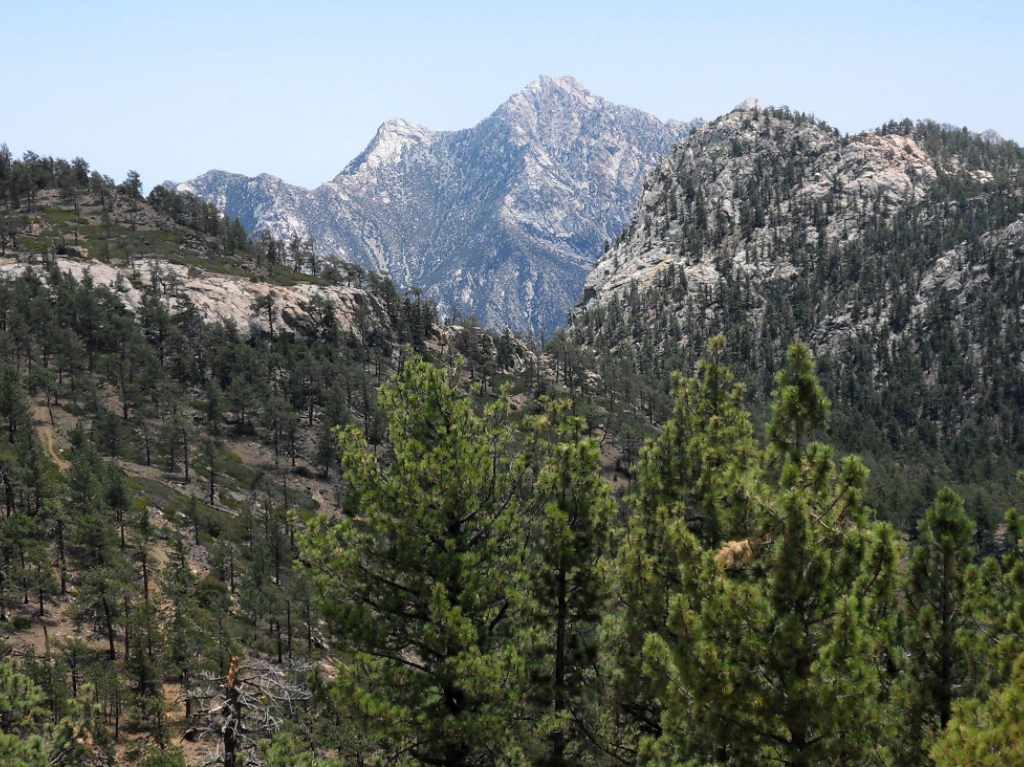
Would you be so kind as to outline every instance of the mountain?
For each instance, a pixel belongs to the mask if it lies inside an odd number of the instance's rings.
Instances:
[[[668,369],[690,370],[711,336],[725,333],[730,360],[742,372],[754,400],[764,403],[786,346],[797,338],[808,342],[819,357],[822,375],[835,406],[833,427],[843,448],[874,454],[941,453],[936,474],[964,481],[987,478],[1018,462],[1024,436],[1024,150],[1010,141],[927,122],[891,122],[873,131],[847,137],[812,116],[747,102],[688,136],[649,174],[630,226],[597,263],[588,278],[583,301],[572,317],[571,335],[610,365],[624,366],[648,381],[663,380]],[[605,374],[621,381],[630,371]]]
[[[212,203],[158,186],[143,200],[136,174],[117,185],[79,160],[0,152],[0,475],[4,488],[0,529],[0,751],[7,765],[494,765],[837,764],[963,765],[975,742],[1003,747],[989,765],[1019,761],[1019,673],[1024,669],[1024,524],[1020,492],[999,492],[1024,453],[1024,209],[1020,147],[930,123],[892,123],[869,135],[844,137],[809,116],[747,104],[691,138],[651,175],[634,222],[603,261],[571,326],[537,354],[506,334],[438,324],[432,304],[355,265],[312,264],[304,249],[251,239]],[[839,427],[828,435],[830,402],[835,404]],[[860,440],[868,465],[846,453]],[[671,400],[661,386],[679,368]]]
[[[619,106],[593,95],[571,77],[542,77],[505,101],[495,112],[471,129],[439,133],[399,119],[383,123],[365,150],[329,182],[309,191],[268,175],[249,177],[213,170],[176,187],[216,204],[225,214],[239,218],[250,233],[268,230],[278,238],[311,237],[321,258],[340,258],[389,275],[402,288],[422,288],[446,314],[475,314],[488,326],[545,334],[561,324],[578,297],[588,269],[627,222],[646,172],[698,123],[665,122],[635,109]]]

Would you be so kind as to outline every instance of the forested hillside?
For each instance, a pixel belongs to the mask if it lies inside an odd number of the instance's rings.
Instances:
[[[1004,765],[1017,757],[1024,650],[1024,521],[1005,507],[994,525],[949,487],[935,487],[917,521],[902,531],[889,522],[900,510],[869,502],[869,469],[833,436],[845,434],[825,388],[835,389],[834,362],[799,343],[774,347],[769,379],[746,389],[742,334],[713,335],[670,376],[666,358],[560,339],[538,355],[510,336],[438,324],[432,305],[342,263],[302,268],[303,242],[250,241],[194,197],[158,190],[143,201],[136,177],[116,185],[76,164],[32,156],[0,163],[6,263],[0,297],[0,764],[321,767],[345,765],[711,765]]]
[[[746,103],[685,139],[648,179],[633,222],[592,271],[582,308],[573,315],[569,337],[595,354],[606,386],[620,388],[617,399],[643,397],[659,421],[668,410],[668,372],[691,369],[713,335],[726,334],[729,360],[748,387],[755,411],[762,417],[786,346],[800,338],[818,355],[823,383],[835,404],[831,435],[843,450],[865,454],[877,474],[872,496],[888,508],[889,517],[910,527],[943,482],[962,486],[980,523],[995,524],[1020,460],[1024,427],[1024,150],[1012,142],[928,122],[892,122],[873,132],[848,137],[809,115]]]
[[[3,350],[2,395],[8,447],[0,459],[6,502],[0,545],[0,624],[7,630],[4,648],[30,676],[47,663],[47,708],[54,722],[73,709],[69,734],[100,717],[90,736],[96,752],[83,763],[122,763],[148,748],[199,737],[197,714],[233,655],[260,664],[265,656],[281,664],[301,639],[309,652],[323,642],[299,583],[292,584],[293,518],[339,509],[340,475],[333,427],[356,421],[371,441],[378,442],[383,428],[376,390],[412,353],[443,360],[462,353],[467,377],[486,390],[499,370],[523,367],[527,349],[509,337],[491,337],[474,327],[438,326],[433,306],[414,295],[401,296],[389,281],[346,264],[303,262],[311,252],[302,242],[249,241],[241,227],[194,197],[157,188],[144,200],[135,174],[119,185],[95,172],[81,159],[71,163],[30,153],[17,160],[0,151],[0,247],[0,346]],[[185,748],[196,759],[217,747],[204,742]],[[73,763],[49,753],[42,763]],[[273,678],[281,673],[269,661],[262,668]],[[34,703],[22,712],[31,720],[37,715]]]

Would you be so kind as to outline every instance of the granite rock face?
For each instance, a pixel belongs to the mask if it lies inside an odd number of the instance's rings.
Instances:
[[[734,110],[692,133],[655,167],[647,179],[629,227],[597,263],[588,277],[577,319],[615,299],[629,308],[629,296],[647,295],[662,317],[684,322],[698,314],[703,333],[728,322],[749,322],[756,336],[766,316],[781,310],[780,301],[807,303],[813,311],[792,326],[806,340],[831,349],[860,334],[913,334],[915,318],[929,316],[928,309],[941,293],[960,303],[971,300],[966,291],[988,278],[978,266],[995,249],[1017,265],[1024,239],[1024,219],[1015,219],[1024,199],[1024,154],[1015,144],[934,124],[891,123],[879,130],[847,137],[810,116],[768,108],[749,98]],[[732,298],[741,294],[746,311],[735,313]],[[882,274],[859,267],[877,260]]]
[[[841,450],[875,456],[899,454],[903,466],[919,466],[920,456],[959,452],[979,476],[993,476],[996,463],[1019,464],[1024,372],[1024,149],[1014,143],[931,122],[893,121],[872,132],[847,137],[808,115],[746,103],[685,139],[649,176],[629,227],[595,266],[567,331],[570,339],[587,349],[600,374],[595,384],[612,402],[642,393],[645,408],[667,408],[672,371],[694,371],[713,336],[724,336],[724,361],[735,371],[755,412],[767,414],[777,375],[794,340],[808,344],[817,359],[819,376],[833,404],[829,433]]]
[[[310,283],[283,285],[211,272],[154,258],[139,258],[133,267],[116,266],[93,260],[83,260],[59,256],[52,259],[52,268],[77,280],[90,279],[94,285],[108,288],[118,296],[129,310],[136,311],[143,307],[143,287],[158,284],[173,310],[190,303],[205,321],[231,323],[243,333],[267,333],[270,329],[265,311],[258,311],[253,306],[258,300],[272,299],[278,329],[302,335],[312,326],[314,312],[329,306],[340,330],[360,338],[364,327],[373,327],[382,333],[390,330],[386,309],[379,295],[355,285],[318,285]],[[28,270],[45,279],[48,275],[48,266],[3,257],[0,261],[0,280],[13,278]]]
[[[473,314],[489,326],[545,335],[562,324],[578,297],[588,270],[628,221],[645,176],[655,163],[701,122],[665,122],[640,111],[610,103],[591,93],[571,77],[542,77],[511,97],[476,127],[452,132],[435,132],[403,120],[385,121],[365,150],[332,180],[310,191],[270,176],[247,177],[214,170],[175,187],[214,202],[226,214],[239,218],[250,232],[268,230],[278,237],[312,237],[321,258],[339,258],[391,276],[401,288],[421,288],[448,315]]]

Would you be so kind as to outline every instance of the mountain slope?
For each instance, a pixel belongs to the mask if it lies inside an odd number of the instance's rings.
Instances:
[[[668,369],[688,369],[713,334],[725,333],[734,363],[744,372],[754,398],[763,402],[784,347],[797,337],[810,343],[822,361],[822,373],[837,407],[834,425],[843,447],[868,452],[941,452],[955,478],[970,480],[992,476],[1002,459],[1013,465],[1024,447],[1024,151],[1016,144],[931,123],[893,122],[876,131],[847,137],[807,115],[745,104],[688,137],[650,174],[630,227],[596,265],[587,280],[584,301],[572,319],[572,335],[607,360],[625,361],[654,381]]]
[[[488,325],[545,334],[561,324],[578,295],[588,268],[599,257],[604,243],[622,231],[647,170],[696,124],[666,123],[637,110],[614,105],[588,92],[572,78],[541,78],[516,94],[475,127],[455,132],[434,132],[399,119],[384,123],[366,149],[332,180],[310,191],[269,176],[246,177],[214,170],[176,187],[215,203],[226,214],[239,218],[249,231],[268,230],[278,237],[312,237],[321,257],[336,257],[388,274],[403,288],[421,287],[446,313],[473,313]]]

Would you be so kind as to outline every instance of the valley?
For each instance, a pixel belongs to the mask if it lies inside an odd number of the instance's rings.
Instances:
[[[597,98],[571,78],[540,78],[471,130],[440,133],[392,120],[338,177],[315,190],[217,172],[144,191],[138,173],[116,183],[82,160],[0,152],[0,764],[333,767],[344,765],[909,765],[953,767],[978,739],[1010,754],[1024,658],[1021,500],[1024,441],[1024,149],[993,134],[904,119],[849,136],[811,115],[750,100],[710,122],[669,123]]]

